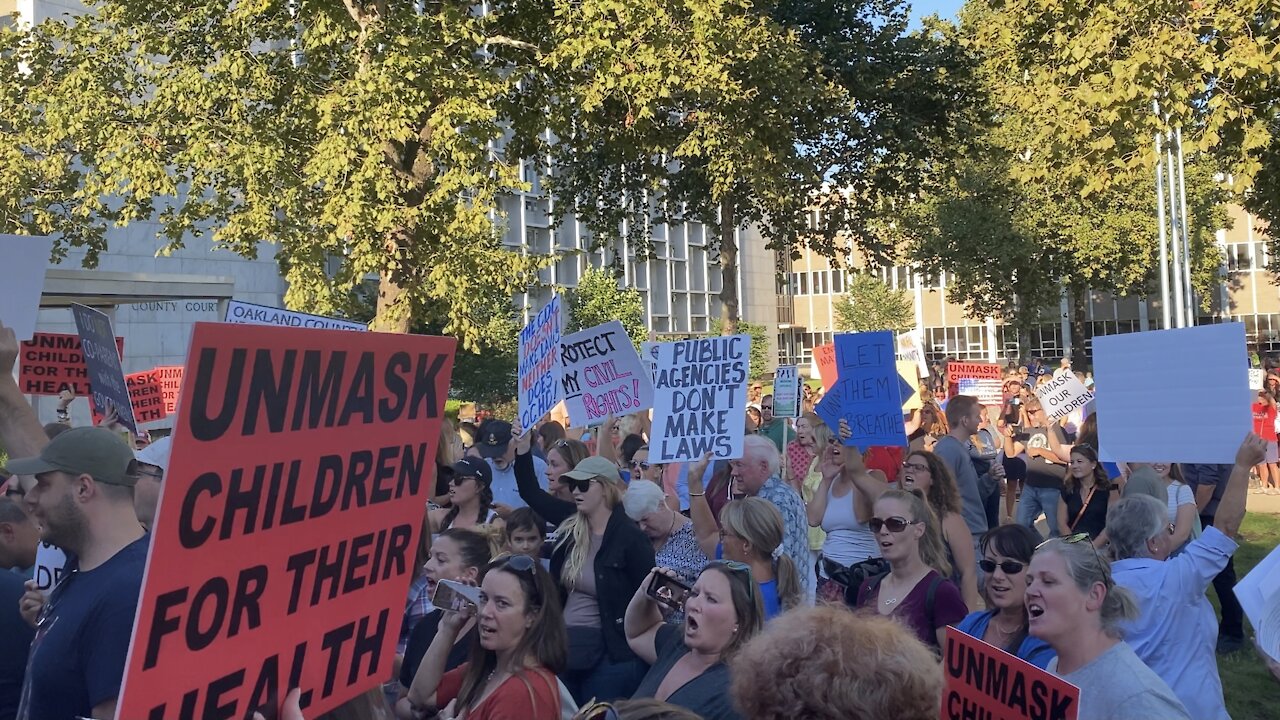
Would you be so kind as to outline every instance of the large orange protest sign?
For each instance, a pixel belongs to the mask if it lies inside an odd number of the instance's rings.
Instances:
[[[175,424],[171,460],[163,486],[120,701],[120,718],[243,718],[258,710],[270,719],[290,687],[302,688],[302,705],[313,718],[389,678],[424,511],[455,349],[453,338],[367,333],[355,345],[346,331],[201,323],[194,327]]]
[[[158,374],[166,414],[171,415],[176,413],[177,402],[185,367],[180,366],[164,366],[156,367],[154,371]]]
[[[1078,688],[1052,674],[982,641],[950,627],[946,631],[946,650],[943,664],[945,683],[940,718],[944,720],[961,720],[967,718],[983,718],[987,720],[1076,720],[1078,716],[1080,692]]]
[[[86,396],[90,394],[89,380],[79,336],[72,334],[46,333],[35,333],[31,340],[22,342],[19,357],[19,386],[24,394],[57,396],[64,390],[69,390],[77,396]],[[124,338],[116,336],[115,340],[119,354],[123,356]]]
[[[974,362],[958,362],[952,361],[947,364],[948,381],[954,383],[959,379],[989,379],[1000,380],[1003,376],[1003,368],[999,364]]]

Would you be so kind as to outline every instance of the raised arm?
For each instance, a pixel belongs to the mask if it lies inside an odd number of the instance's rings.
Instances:
[[[806,503],[806,510],[807,520],[810,527],[820,527],[827,508],[830,489],[835,479],[842,470],[842,466],[833,455],[832,449],[829,444],[822,452],[819,468],[822,475],[822,479],[812,496]]]
[[[438,708],[436,695],[439,684],[445,673],[449,654],[468,618],[474,614],[474,609],[470,607],[460,613],[446,612],[440,623],[436,634],[427,650],[408,690],[407,700],[415,708]]]
[[[655,567],[640,584],[626,608],[624,619],[624,629],[630,649],[646,663],[651,665],[657,660],[656,643],[656,635],[663,622],[661,611],[657,603],[647,595],[649,586],[661,569]]]
[[[699,547],[707,558],[714,558],[719,541],[719,527],[707,499],[703,479],[707,466],[711,463],[712,453],[708,452],[699,460],[689,465],[687,474],[690,504],[690,515]]]
[[[576,512],[576,504],[556,498],[545,491],[538,480],[532,454],[530,450],[530,437],[528,432],[515,433],[516,455],[513,464],[518,493],[527,505],[546,521],[558,525]],[[522,429],[517,427],[514,432]]]
[[[1266,442],[1256,435],[1249,433],[1238,450],[1233,467],[1216,513],[1213,526],[1225,535],[1234,538],[1244,517],[1247,497],[1250,470],[1265,460]]]
[[[13,368],[21,348],[11,328],[0,325],[0,377],[0,411],[0,443],[10,458],[36,456],[48,441],[41,424],[34,410],[23,395],[13,375]]]

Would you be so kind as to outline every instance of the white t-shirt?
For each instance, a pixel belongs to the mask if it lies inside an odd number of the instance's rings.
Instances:
[[[1174,481],[1167,486],[1167,497],[1169,522],[1172,523],[1176,522],[1177,511],[1180,506],[1185,505],[1190,505],[1195,506],[1195,502],[1194,493],[1190,486],[1180,482]]]

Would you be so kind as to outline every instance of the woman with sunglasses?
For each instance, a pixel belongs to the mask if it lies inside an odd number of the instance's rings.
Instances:
[[[625,491],[615,463],[597,455],[581,461],[575,469],[560,476],[575,498],[576,511],[560,524],[551,561],[552,573],[561,588],[570,643],[569,665],[561,678],[579,704],[592,698],[607,701],[631,696],[647,668],[628,646],[622,623],[630,598],[656,563],[652,544],[626,513],[621,501]]]
[[[487,462],[476,458],[464,458],[453,465],[448,495],[451,506],[430,511],[434,534],[450,528],[473,528],[483,525],[493,525],[500,528],[502,522],[493,506],[492,471]]]
[[[1104,548],[1107,543],[1106,520],[1108,506],[1120,500],[1120,488],[1112,483],[1093,448],[1088,445],[1076,444],[1070,450],[1070,462],[1061,493],[1061,500],[1057,508],[1057,525],[1066,534],[1087,533],[1096,548]]]
[[[847,589],[839,581],[854,566],[880,556],[878,544],[867,523],[871,515],[873,501],[887,488],[887,484],[869,473],[857,448],[843,445],[836,437],[829,437],[820,461],[821,481],[806,505],[809,526],[821,528],[825,535],[817,568],[817,598],[830,601],[842,600]],[[843,419],[840,428],[842,435],[850,433]]]
[[[999,648],[1043,669],[1056,655],[1044,641],[1029,636],[1027,608],[1024,601],[1027,582],[1027,569],[1039,539],[1033,531],[1021,525],[1010,524],[996,527],[984,535],[981,543],[982,559],[977,562],[984,574],[983,594],[987,609],[973,612],[957,625],[957,629],[988,644]]]
[[[784,522],[781,512],[769,501],[756,497],[747,497],[731,501],[725,505],[720,514],[720,530],[715,527],[714,518],[708,519],[711,514],[695,513],[694,518],[701,548],[707,556],[743,563],[749,567],[763,599],[764,617],[768,620],[804,602],[804,591],[798,571],[790,557],[783,552]]]
[[[910,627],[922,643],[938,651],[944,644],[946,627],[964,618],[968,611],[957,587],[946,578],[951,573],[951,566],[945,555],[936,517],[919,492],[890,489],[881,494],[875,503],[869,525],[879,544],[881,556],[889,562],[889,572],[867,579],[858,590],[857,607],[873,608],[879,615],[894,616]]]
[[[485,572],[480,589],[480,605],[445,614],[407,695],[412,718],[425,718],[443,708],[447,717],[465,717],[469,720],[494,720],[523,717],[532,720],[558,720],[561,716],[560,692],[555,673],[563,667],[566,657],[565,629],[557,589],[549,574],[530,556],[518,555],[496,561]],[[478,630],[466,663],[446,673],[448,658],[462,628],[474,620]]]
[[[515,445],[515,457],[512,464],[520,498],[541,517],[553,526],[558,525],[576,513],[576,505],[569,489],[561,480],[565,473],[590,456],[584,443],[574,440],[557,441],[548,449],[545,474],[548,481],[548,490],[541,487],[538,480],[536,467],[531,449],[531,432],[527,432],[517,423],[512,426],[512,441]]]
[[[939,521],[944,552],[952,567],[949,579],[959,587],[966,606],[977,607],[979,603],[973,536],[961,513],[962,501],[958,487],[950,468],[939,456],[927,451],[918,451],[910,454],[901,466],[897,484],[902,490],[920,492]]]
[[[822,422],[815,414],[805,413],[798,418],[795,425],[795,438],[786,445],[786,476],[782,478],[803,494],[802,487],[811,466],[823,449],[818,443],[813,429]]]
[[[474,585],[492,558],[492,547],[488,537],[472,529],[453,528],[444,531],[433,542],[423,568],[423,575],[426,579],[425,597],[432,598],[441,579]],[[425,655],[438,633],[446,612],[433,606],[431,611],[418,620],[408,634],[399,674],[400,690],[396,710],[397,717],[403,720],[410,720],[413,716],[406,697]],[[461,626],[446,661],[445,670],[452,670],[467,661],[474,636],[478,633],[473,618]]]
[[[1077,720],[1128,720],[1132,718],[1159,718],[1163,720],[1191,720],[1184,707],[1163,680],[1143,662],[1123,640],[1122,624],[1139,616],[1139,609],[1132,594],[1114,583],[1109,566],[1084,533],[1073,536],[1051,539],[1038,546],[1029,565],[1025,602],[1028,612],[1030,633],[1050,645],[1057,655],[1046,668],[1082,690]]]
[[[1106,518],[1116,584],[1134,594],[1142,612],[1136,619],[1124,624],[1124,638],[1135,654],[1168,684],[1193,717],[1206,720],[1228,720],[1215,652],[1218,635],[1217,617],[1205,594],[1213,579],[1226,568],[1238,546],[1234,537],[1244,516],[1251,468],[1266,457],[1267,441],[1252,434],[1240,445],[1212,525],[1176,555],[1170,557],[1175,547],[1165,505],[1156,499],[1142,495],[1126,498],[1112,505]]]
[[[651,697],[689,709],[707,720],[736,720],[740,717],[733,708],[728,693],[730,678],[726,662],[764,626],[763,599],[747,565],[735,562],[713,562],[702,571],[684,604],[683,624],[664,623],[660,606],[648,593],[649,585],[657,581],[659,573],[675,578],[675,573],[668,568],[656,568],[632,598],[626,613],[625,626],[628,641],[637,655],[651,666],[636,692],[635,697]]]

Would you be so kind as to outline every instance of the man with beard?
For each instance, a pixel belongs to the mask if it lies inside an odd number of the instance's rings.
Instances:
[[[37,456],[9,461],[8,471],[36,478],[23,497],[35,520],[42,526],[42,540],[63,548],[69,558],[64,576],[45,601],[31,581],[21,602],[25,617],[36,626],[18,720],[70,719],[77,717],[114,718],[146,561],[147,537],[134,512],[134,487],[139,479],[133,451],[112,431],[94,426],[67,430],[47,444]]]

